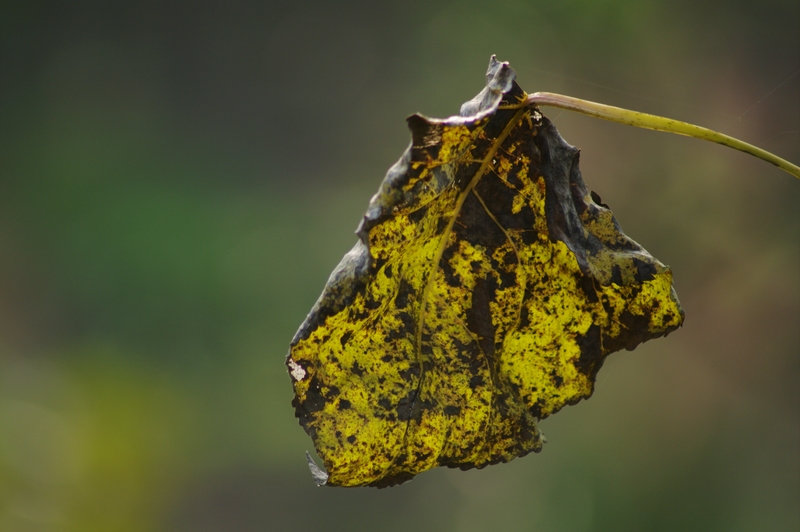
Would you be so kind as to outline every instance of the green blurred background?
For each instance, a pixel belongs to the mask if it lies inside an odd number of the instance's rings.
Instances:
[[[302,2],[0,2],[0,531],[208,531],[403,530],[438,531],[799,530],[800,514],[800,182],[766,163],[715,145],[545,109],[568,141],[581,148],[584,178],[614,210],[626,232],[671,267],[687,316],[685,326],[669,337],[611,357],[600,374],[595,396],[541,423],[549,442],[543,453],[479,471],[434,470],[393,489],[317,489],[302,456],[313,445],[293,418],[291,385],[283,364],[288,343],[340,258],[355,242],[354,229],[383,176],[407,145],[406,115],[449,116],[482,88],[490,54],[511,62],[524,89],[553,91],[682,119],[726,132],[800,163],[800,74],[800,6],[797,1],[672,1]]]

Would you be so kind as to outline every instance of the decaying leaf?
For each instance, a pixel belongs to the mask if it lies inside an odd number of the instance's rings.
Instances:
[[[293,340],[286,362],[294,385],[296,415],[312,439],[328,473],[312,465],[315,481],[333,486],[392,486],[438,465],[468,469],[511,460],[543,447],[537,421],[592,395],[596,375],[607,354],[668,333],[682,324],[683,312],[672,288],[672,272],[624,234],[609,209],[585,186],[578,167],[579,151],[565,142],[548,119],[527,104],[511,67],[492,58],[484,91],[461,107],[461,116],[438,120],[415,115],[408,118],[412,144],[388,173],[357,230],[359,241],[333,272],[324,291]]]

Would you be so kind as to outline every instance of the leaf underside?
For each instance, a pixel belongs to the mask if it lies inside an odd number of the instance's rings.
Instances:
[[[461,115],[442,120],[413,115],[408,119],[412,144],[387,174],[357,230],[359,241],[334,270],[318,301],[294,338],[286,362],[294,384],[296,417],[312,439],[328,473],[316,468],[315,481],[334,486],[392,486],[436,466],[479,468],[542,450],[543,440],[536,422],[592,394],[596,374],[608,354],[666,334],[683,324],[683,312],[673,289],[671,271],[623,233],[609,209],[585,186],[578,167],[579,151],[562,140],[553,124],[534,107],[523,105],[526,95],[514,80],[514,70],[492,57],[484,91],[461,107]]]

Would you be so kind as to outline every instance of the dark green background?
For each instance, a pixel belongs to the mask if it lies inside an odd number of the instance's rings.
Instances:
[[[516,1],[490,2],[0,2],[0,530],[16,531],[523,530],[547,531],[632,530],[797,530],[800,524],[800,182],[766,163],[718,146],[545,109],[568,141],[581,148],[584,178],[614,210],[625,231],[674,270],[676,286],[688,318],[675,334],[608,359],[593,398],[541,423],[549,442],[542,453],[480,471],[435,470],[393,489],[317,489],[303,460],[312,443],[293,418],[290,381],[282,364],[289,342],[341,256],[355,243],[354,228],[386,171],[410,139],[403,118],[414,112],[447,117],[482,88],[489,55],[510,61],[526,91],[548,90],[682,119],[727,132],[800,163],[800,74],[779,86],[800,68],[800,4],[796,1]]]

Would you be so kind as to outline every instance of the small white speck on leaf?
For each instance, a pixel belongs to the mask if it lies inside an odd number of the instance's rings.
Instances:
[[[306,375],[306,371],[301,366],[290,359],[288,363],[291,370],[290,372],[292,377],[297,381],[301,381]]]

